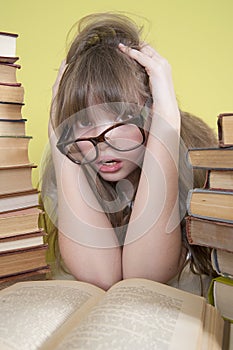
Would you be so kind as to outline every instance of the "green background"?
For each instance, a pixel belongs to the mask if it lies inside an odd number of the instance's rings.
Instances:
[[[29,149],[30,160],[39,165],[33,174],[33,183],[37,185],[41,158],[48,140],[47,132],[52,86],[57,74],[57,70],[66,53],[67,47],[67,35],[72,26],[82,17],[93,12],[110,11],[126,11],[131,13],[133,17],[142,16],[147,19],[145,30],[147,34],[147,41],[155,47],[170,63],[172,67],[174,84],[178,100],[181,108],[202,117],[211,127],[216,128],[216,119],[218,114],[224,112],[233,112],[233,96],[232,92],[233,82],[233,0],[145,0],[141,1],[129,0],[108,1],[104,0],[95,1],[68,0],[64,1],[54,0],[24,0],[18,1],[12,0],[10,1],[2,1],[0,15],[0,30],[19,34],[17,41],[17,55],[21,57],[18,62],[21,66],[17,76],[25,89],[25,105],[22,110],[23,117],[27,119],[27,135],[33,136]]]

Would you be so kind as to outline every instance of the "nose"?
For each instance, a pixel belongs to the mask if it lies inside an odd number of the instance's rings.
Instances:
[[[111,128],[112,123],[108,122],[110,123],[104,123],[101,125],[96,126],[95,131],[96,132],[96,136],[100,135],[100,134],[104,133],[104,131],[108,129],[110,126]]]
[[[103,151],[107,148],[109,147],[106,142],[99,142],[97,145],[97,146],[99,150],[99,151]]]
[[[96,136],[95,135],[95,139],[96,145],[97,145],[99,149],[103,149],[104,147],[104,149],[108,146],[105,141],[105,133],[109,128],[109,124],[108,126],[104,125],[102,127],[98,128],[98,132]]]

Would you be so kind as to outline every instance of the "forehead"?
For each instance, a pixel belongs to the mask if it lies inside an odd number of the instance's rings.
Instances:
[[[105,121],[109,121],[110,122],[114,120],[122,115],[128,114],[133,116],[139,114],[143,106],[139,105],[138,103],[120,102],[113,102],[107,103],[99,104],[85,108],[78,112],[73,115],[67,120],[70,125],[78,123],[80,121],[84,122],[85,121],[91,121],[95,123],[101,123]]]
[[[116,110],[116,108],[111,107],[106,104],[100,104],[102,105],[97,105],[86,108],[88,109],[83,110],[81,114],[79,115],[77,115],[77,120],[76,118],[77,123],[79,120],[89,120],[96,123],[100,123],[104,121],[110,121],[114,120],[120,111]]]

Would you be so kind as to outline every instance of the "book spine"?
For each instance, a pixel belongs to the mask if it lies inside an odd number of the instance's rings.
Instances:
[[[213,269],[217,272],[217,274],[223,277],[224,277],[228,278],[233,279],[233,275],[227,272],[228,271],[223,271],[221,267],[220,266],[218,258],[218,253],[219,249],[215,248],[211,250],[211,261]]]
[[[10,255],[14,256],[16,254],[20,255],[21,254],[29,252],[45,250],[49,249],[48,248],[48,244],[46,243],[43,244],[26,248],[20,248],[12,250],[4,251],[0,252],[0,259],[3,256],[10,256]]]
[[[191,218],[192,217],[188,216],[186,218],[185,216],[186,226],[186,236],[189,243],[192,244],[194,243],[192,238],[191,231]]]
[[[200,193],[207,194],[207,193],[214,194],[220,194],[218,195],[225,194],[223,195],[227,194],[231,196],[233,196],[233,191],[229,190],[226,191],[225,189],[221,189],[217,190],[208,188],[195,188],[190,190],[189,191],[190,196],[189,200],[191,200],[191,197],[193,193]]]
[[[19,87],[23,84],[19,83],[12,83],[0,82],[0,85],[12,87]]]
[[[217,256],[217,252],[216,249],[213,249],[211,253],[211,260],[213,269],[219,274],[221,274],[219,267]]]
[[[19,35],[17,33],[13,33],[9,32],[0,31],[0,35],[3,36],[8,36],[17,38]]]
[[[229,144],[227,145],[224,143],[223,136],[222,122],[223,118],[229,116],[233,116],[233,113],[221,113],[223,114],[219,114],[217,118],[217,125],[218,139],[219,147],[223,148],[228,147],[229,147],[233,146],[233,144]]]
[[[223,114],[221,114],[218,116],[217,123],[218,139],[219,147],[224,147],[224,144],[222,134],[222,122]]]
[[[211,170],[233,170],[233,144],[232,146],[222,147],[190,148],[186,151],[186,161],[189,166],[194,169]]]
[[[210,169],[207,169],[206,172],[205,183],[204,181],[203,189],[209,189],[210,174]]]

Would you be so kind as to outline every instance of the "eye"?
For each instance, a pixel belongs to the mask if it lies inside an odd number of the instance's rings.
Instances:
[[[86,128],[93,127],[93,123],[89,118],[88,116],[83,116],[77,120],[77,127],[80,128]]]

